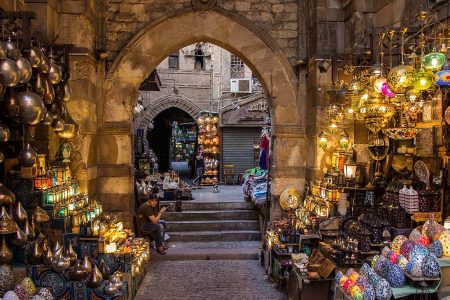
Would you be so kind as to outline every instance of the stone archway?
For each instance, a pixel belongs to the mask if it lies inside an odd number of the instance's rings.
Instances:
[[[146,111],[143,116],[136,120],[135,125],[136,128],[140,128],[144,126],[154,119],[158,114],[167,109],[173,107],[179,108],[187,113],[194,119],[199,115],[201,110],[199,106],[191,100],[183,96],[173,95],[168,95],[160,98],[146,106]]]
[[[99,108],[98,153],[99,174],[98,187],[99,196],[106,210],[116,210],[115,214],[129,219],[132,208],[133,183],[132,160],[132,110],[138,95],[138,88],[141,83],[169,53],[188,45],[203,41],[213,43],[241,57],[252,69],[260,81],[269,99],[273,127],[272,188],[272,196],[280,195],[283,190],[288,187],[302,188],[306,178],[305,158],[308,150],[302,118],[305,100],[299,97],[297,80],[292,68],[283,52],[269,35],[246,20],[218,8],[213,10],[199,11],[185,11],[164,17],[145,28],[132,39],[116,58],[106,77],[104,104]]]

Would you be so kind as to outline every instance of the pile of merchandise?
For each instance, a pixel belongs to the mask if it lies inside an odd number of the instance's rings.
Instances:
[[[254,168],[246,171],[243,176],[243,191],[245,199],[249,199],[257,205],[261,205],[266,203],[267,199],[268,183],[268,174],[267,170],[262,170],[258,168]]]

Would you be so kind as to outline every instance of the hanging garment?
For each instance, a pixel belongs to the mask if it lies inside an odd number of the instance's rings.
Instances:
[[[266,151],[265,149],[261,149],[260,155],[259,158],[259,168],[263,170],[267,170],[267,158]]]

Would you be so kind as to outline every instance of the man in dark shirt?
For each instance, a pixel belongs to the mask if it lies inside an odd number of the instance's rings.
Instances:
[[[163,231],[162,227],[158,222],[160,221],[162,213],[166,211],[167,207],[163,207],[158,213],[157,203],[158,204],[156,195],[151,194],[146,202],[145,202],[138,208],[137,213],[137,222],[139,227],[141,231],[146,232],[154,233],[156,241],[157,252],[161,254],[166,254],[165,249],[163,243]]]

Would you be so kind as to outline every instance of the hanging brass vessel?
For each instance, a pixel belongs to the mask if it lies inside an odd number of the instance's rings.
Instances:
[[[2,238],[2,242],[0,248],[0,265],[4,264],[8,264],[12,261],[13,257],[13,253],[12,252],[8,247],[6,243],[5,235],[3,235]]]
[[[51,84],[59,84],[62,78],[62,71],[60,66],[55,63],[56,62],[51,61],[50,64],[50,68],[48,76],[49,81],[50,79]]]
[[[12,60],[8,58],[6,58],[0,61],[0,77],[2,78],[2,82],[7,86],[12,87],[16,86],[19,81],[19,72],[16,63]]]
[[[42,54],[41,50],[37,47],[33,47],[35,46],[31,47],[29,51],[28,58],[30,63],[33,68],[37,68],[41,66],[40,65],[42,60]]]
[[[52,252],[50,248],[48,248],[47,251],[44,252],[43,261],[44,264],[47,265],[51,265],[52,262],[54,257]]]
[[[19,153],[19,162],[21,166],[26,167],[31,167],[35,165],[37,163],[38,159],[38,155],[37,153],[30,144],[29,141],[25,146],[23,150]]]
[[[87,283],[87,286],[90,288],[95,289],[99,287],[102,283],[103,279],[101,271],[99,269],[95,263],[91,274]]]
[[[40,247],[38,242],[36,240],[33,244],[33,249],[31,253],[28,257],[28,263],[34,265],[40,264],[42,263],[43,253],[41,248]]]
[[[28,60],[25,58],[21,56],[16,61],[16,65],[18,70],[18,74],[19,78],[17,83],[22,84],[28,83],[31,78],[32,74],[32,67]]]
[[[43,97],[44,101],[46,105],[50,105],[54,102],[55,98],[55,92],[53,86],[50,81],[49,79],[45,79],[44,82],[45,89],[45,93]]]
[[[28,221],[28,219],[25,223],[23,232],[26,234],[28,240],[30,240],[34,239],[35,235],[35,233],[33,229],[31,227]]]
[[[18,202],[16,207],[15,212],[17,219],[17,221],[21,222],[25,222],[23,221],[27,220],[28,216],[27,212],[26,212],[21,203],[22,202]]]
[[[66,82],[64,86],[64,95],[63,100],[64,102],[68,102],[70,100],[72,92],[71,90],[70,83],[68,82]]]
[[[42,52],[41,61],[41,62],[39,66],[40,71],[45,74],[49,73],[50,69],[50,61],[48,57],[44,54]]]
[[[21,246],[25,245],[27,240],[27,236],[23,230],[19,228],[18,229],[14,235],[12,241],[13,245],[21,247],[19,246]]]
[[[14,42],[11,41],[11,38],[7,38],[9,39],[5,42],[4,41],[4,45],[6,49],[6,53],[7,57],[14,60],[18,59],[20,55],[20,51],[19,49]]]
[[[76,263],[71,269],[69,273],[70,280],[79,281],[86,279],[89,275],[86,270],[87,269],[83,268],[80,261],[76,261]]]
[[[15,200],[15,195],[5,186],[0,182],[0,205],[12,205]]]
[[[91,275],[92,269],[92,265],[89,260],[88,257],[89,256],[84,256],[83,260],[82,261],[82,267],[85,268],[89,275],[90,273]]]
[[[72,246],[72,244],[68,244],[70,245],[65,249],[64,254],[63,256],[70,261],[70,265],[74,265],[77,260],[77,255]]]
[[[2,59],[6,58],[7,52],[6,48],[5,43],[1,42],[0,45],[0,59]]]
[[[36,125],[44,119],[46,110],[44,103],[39,95],[33,92],[21,92],[17,94],[20,107],[20,122],[25,124],[32,125]]]
[[[18,121],[18,117],[20,116],[20,105],[16,94],[14,90],[15,89],[10,88],[9,91],[10,91],[9,96],[5,101],[6,101],[5,106],[6,110],[6,114],[15,121]]]
[[[1,215],[0,220],[0,235],[15,233],[18,229],[18,227],[17,225],[12,219],[7,212],[5,208],[6,207],[2,207]]]
[[[34,221],[38,223],[41,223],[50,221],[50,218],[46,211],[44,210],[39,206],[37,206],[33,214]]]

